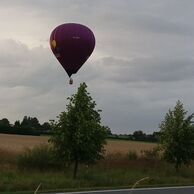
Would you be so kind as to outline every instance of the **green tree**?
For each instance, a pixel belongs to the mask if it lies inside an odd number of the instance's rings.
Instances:
[[[137,141],[145,141],[146,139],[146,134],[142,132],[144,131],[139,130],[137,132],[136,130],[133,134],[134,139]]]
[[[10,123],[8,119],[6,118],[4,118],[0,120],[0,125],[4,127],[10,127]]]
[[[21,123],[21,127],[32,129],[39,129],[41,125],[40,124],[37,118],[35,117],[30,117],[24,116],[24,117]]]
[[[184,110],[183,104],[179,101],[177,101],[177,103],[173,110],[169,110],[166,114],[165,119],[161,122],[160,127],[160,139],[161,147],[163,151],[163,155],[165,160],[175,165],[175,168],[177,172],[183,164],[188,166],[190,162],[193,158],[193,147],[194,149],[193,142],[194,138],[193,133],[193,127],[191,123],[191,119],[192,119],[194,115],[193,114],[187,117],[186,118],[187,113],[188,112]]]
[[[14,128],[15,127],[19,128],[20,126],[21,125],[19,120],[16,120],[14,124]]]
[[[49,122],[45,122],[41,125],[41,129],[44,131],[50,131],[51,130],[51,126]]]
[[[3,133],[10,133],[11,131],[11,126],[9,120],[6,118],[4,118],[0,120],[0,132]]]
[[[112,135],[111,129],[107,126],[104,126],[104,130],[106,131],[107,137],[111,135]]]
[[[87,85],[83,82],[78,89],[77,93],[68,98],[69,102],[66,112],[62,112],[58,117],[58,121],[50,123],[53,129],[53,133],[49,141],[52,143],[55,152],[62,160],[67,161],[74,164],[74,168],[73,177],[76,178],[78,166],[78,164],[82,163],[87,164],[93,163],[98,160],[102,158],[104,153],[104,145],[106,142],[106,133],[105,127],[101,126],[100,110],[95,109],[96,105],[89,93],[87,91]]]

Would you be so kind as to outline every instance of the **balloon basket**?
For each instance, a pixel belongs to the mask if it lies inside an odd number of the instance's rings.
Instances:
[[[71,86],[73,84],[73,80],[74,79],[70,78],[69,83]]]

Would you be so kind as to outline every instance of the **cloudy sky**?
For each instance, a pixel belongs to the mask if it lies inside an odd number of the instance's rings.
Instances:
[[[88,90],[97,104],[97,108],[102,109],[102,123],[110,127],[114,133],[131,133],[135,130],[143,130],[148,133],[158,130],[158,126],[168,109],[174,107],[177,100],[181,100],[189,113],[194,112],[194,24],[194,1],[190,0],[102,0],[40,0],[1,0],[0,7],[0,94],[0,118],[7,117],[12,124],[16,120],[22,120],[24,115],[37,117],[41,123],[50,119],[55,119],[60,112],[65,110],[67,102],[66,98],[77,91],[79,84],[84,81],[88,86]],[[92,55],[77,74],[73,76],[74,80],[73,87],[68,84],[68,76],[55,58],[50,49],[48,40],[53,29],[60,24],[70,22],[81,23],[92,29],[96,38],[96,47]]]

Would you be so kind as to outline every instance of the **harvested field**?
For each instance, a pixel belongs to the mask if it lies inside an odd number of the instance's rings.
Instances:
[[[31,148],[37,145],[43,144],[47,144],[48,142],[48,137],[46,136],[36,136],[18,135],[0,134],[0,150],[4,150],[16,152],[21,152],[25,150],[25,148]],[[118,153],[124,154],[128,153],[129,150],[134,151],[138,152],[139,154],[141,150],[149,150],[156,146],[156,144],[152,143],[136,142],[132,141],[120,140],[108,140],[107,143],[106,147],[105,145],[106,152],[107,154],[111,154]]]
[[[120,140],[108,140],[106,147],[105,147],[107,155],[108,154],[117,153],[126,154],[130,151],[134,151],[138,154],[140,154],[141,150],[149,150],[153,149],[156,145],[155,143],[139,142],[132,141]]]
[[[25,150],[25,148],[31,148],[35,146],[40,144],[44,144],[47,143],[48,139],[48,137],[44,136],[37,136],[19,135],[1,134],[0,135],[0,149],[2,150],[6,150],[16,152],[21,152]]]

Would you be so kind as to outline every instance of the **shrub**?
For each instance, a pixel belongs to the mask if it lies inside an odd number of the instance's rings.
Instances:
[[[119,152],[115,152],[117,153],[109,153],[105,156],[105,160],[116,160],[125,159],[126,157],[127,156]]]
[[[130,160],[136,160],[138,157],[137,153],[134,151],[129,151],[127,155],[127,158]]]
[[[54,159],[54,155],[52,151],[48,145],[42,145],[35,147],[31,149],[27,149],[25,152],[18,156],[17,164],[18,164],[19,169],[34,169],[45,170],[51,167],[56,166],[56,160]]]
[[[160,158],[160,154],[159,151],[160,151],[158,147],[154,147],[153,149],[149,150],[141,150],[141,157],[147,159],[159,159]]]

